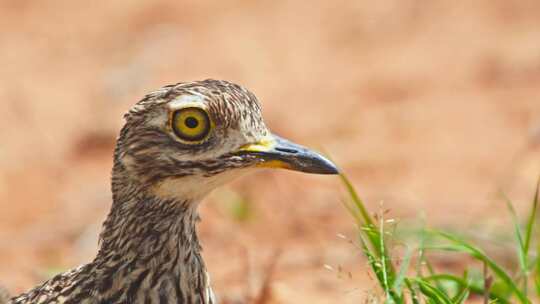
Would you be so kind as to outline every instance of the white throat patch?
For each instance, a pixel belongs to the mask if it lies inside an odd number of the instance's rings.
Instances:
[[[169,199],[186,200],[196,202],[200,201],[213,190],[218,187],[233,180],[235,178],[240,176],[249,170],[244,169],[235,169],[214,175],[210,177],[204,177],[200,175],[193,175],[181,177],[167,178],[153,186],[150,190],[157,197],[164,199]]]

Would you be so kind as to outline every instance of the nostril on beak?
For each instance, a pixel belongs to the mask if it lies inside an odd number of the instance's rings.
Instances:
[[[298,151],[293,149],[278,147],[276,147],[275,150],[282,152],[291,154],[295,154],[299,152]]]

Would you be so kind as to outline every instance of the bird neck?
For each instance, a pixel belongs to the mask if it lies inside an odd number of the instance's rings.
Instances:
[[[113,170],[113,205],[101,232],[99,250],[93,264],[99,269],[94,272],[102,276],[99,281],[110,282],[110,292],[101,293],[101,295],[132,291],[134,295],[127,295],[130,299],[139,298],[146,304],[147,299],[167,297],[171,303],[211,303],[211,294],[205,266],[201,254],[201,248],[196,231],[196,224],[199,220],[196,202],[179,199],[161,199],[146,192],[144,188],[129,180],[127,175]]]

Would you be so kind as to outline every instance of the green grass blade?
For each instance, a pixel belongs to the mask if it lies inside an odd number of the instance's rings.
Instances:
[[[381,214],[379,225],[379,231],[378,235],[379,239],[379,247],[381,267],[384,285],[383,286],[387,299],[392,299],[400,304],[402,301],[402,297],[401,293],[396,291],[393,287],[395,284],[397,274],[396,274],[391,258],[390,254],[385,243],[385,239],[384,237],[386,234],[384,229],[385,227],[384,217]]]
[[[408,247],[406,247],[406,251],[402,260],[402,262],[398,273],[393,283],[392,289],[396,290],[397,293],[401,293],[402,287],[403,287],[403,283],[406,277],[407,272],[410,266],[410,263],[412,255],[412,250]]]
[[[431,276],[435,275],[435,271],[430,261],[429,260],[424,258],[424,264],[426,267],[428,271],[430,276]],[[443,292],[447,292],[446,288],[438,281],[435,281],[436,287],[439,289],[445,291]]]
[[[530,303],[526,296],[518,287],[510,276],[498,265],[490,258],[480,249],[450,234],[444,232],[438,231],[433,231],[434,234],[443,238],[451,242],[454,245],[431,247],[435,249],[462,252],[467,253],[474,258],[485,263],[497,277],[501,280],[510,288],[521,303]]]
[[[411,295],[411,302],[414,304],[420,304],[420,300],[417,294],[415,289],[408,278],[405,278],[404,282]]]
[[[437,282],[438,281],[449,281],[453,282],[462,288],[469,290],[470,293],[480,296],[483,296],[485,293],[483,284],[473,284],[465,279],[461,277],[450,274],[435,274],[437,275],[428,276],[423,278],[424,280],[429,282],[433,281]],[[497,303],[505,304],[509,303],[507,299],[503,296],[497,294],[491,291],[490,292],[490,299],[497,301]]]
[[[458,287],[457,294],[452,298],[452,302],[455,303],[460,304],[465,302],[468,298],[470,294],[470,282],[468,278],[468,271],[464,271],[466,272],[463,275],[462,279],[466,284],[467,285],[462,285]]]
[[[507,207],[511,214],[514,228],[514,233],[518,243],[517,252],[520,269],[520,273],[519,277],[522,281],[523,289],[523,293],[527,296],[528,284],[529,263],[528,260],[528,245],[526,240],[525,242],[522,234],[519,220],[516,212],[510,199],[503,193],[503,197],[506,203]],[[516,284],[520,284],[517,281]]]
[[[354,187],[347,177],[343,174],[339,175],[349,194],[355,206],[360,213],[362,217],[363,223],[369,226],[375,226],[375,224],[372,219],[369,213],[365,207],[365,205],[356,191]]]
[[[513,224],[514,228],[514,232],[519,246],[517,251],[518,253],[520,268],[524,274],[527,270],[527,252],[525,248],[525,243],[523,238],[519,221],[517,214],[510,199],[504,194],[502,194],[503,198],[512,217]]]
[[[540,257],[537,255],[540,255],[540,241],[538,241],[537,244],[537,254],[535,266],[535,273],[534,278],[535,288],[537,296],[540,296]],[[536,188],[533,205],[533,209],[536,213],[536,208],[538,204],[540,191],[540,177],[539,179]]]
[[[381,221],[379,224],[379,230],[380,228],[379,235],[380,236],[379,243],[379,247],[381,263],[381,267],[383,279],[383,287],[387,298],[390,298],[390,286],[389,279],[391,279],[388,272],[389,270],[387,267],[389,260],[386,259],[387,255],[386,246],[385,247],[384,236],[385,235],[384,228],[384,221],[381,216]]]
[[[415,267],[416,272],[416,276],[421,277],[423,277],[422,268],[424,261],[426,260],[425,255],[426,232],[426,230],[425,225],[424,224],[422,228],[420,231],[419,237],[418,254],[418,258]]]
[[[376,276],[380,286],[383,286],[384,279],[383,278],[381,268],[381,264],[378,260],[376,256],[372,253],[364,240],[360,237],[362,249],[363,249],[363,252],[366,257],[368,261],[368,263],[372,269],[373,272]]]
[[[533,232],[533,229],[535,222],[537,214],[537,209],[539,197],[540,183],[540,177],[537,182],[533,203],[532,209],[529,215],[529,218],[527,222],[526,229],[525,242],[524,247],[525,245],[525,250],[528,254],[529,250]]]
[[[391,298],[400,303],[403,297],[393,289],[394,283],[397,275],[388,250],[385,244],[384,222],[382,219],[379,227],[369,214],[365,205],[356,191],[352,184],[344,174],[340,174],[341,179],[347,190],[352,202],[345,202],[344,204],[347,209],[355,219],[360,230],[361,235],[366,235],[367,241],[362,238],[364,251],[373,270],[375,271],[380,284],[387,296],[387,298]]]
[[[384,271],[383,264],[371,251],[367,245],[365,240],[360,237],[361,246],[371,268],[376,277],[379,284],[385,293],[386,299],[385,303],[396,303],[400,304],[405,303],[403,300],[403,296],[399,293],[394,290],[387,287],[386,278]]]
[[[380,237],[378,234],[378,230],[375,223],[369,214],[363,202],[354,187],[348,179],[344,174],[340,174],[340,177],[347,190],[348,193],[351,199],[350,201],[344,201],[345,206],[349,212],[354,218],[358,226],[367,237],[368,237],[370,246],[375,250],[376,256],[379,257],[381,256],[380,248]]]
[[[537,214],[537,209],[539,194],[540,182],[540,178],[537,182],[535,193],[533,201],[533,205],[528,218],[526,226],[525,238],[523,251],[525,264],[525,268],[523,269],[524,285],[524,292],[526,296],[528,293],[528,278],[530,274],[529,269],[528,256],[529,258],[529,251],[534,227]],[[537,280],[535,280],[535,285],[538,291]]]
[[[445,293],[429,283],[429,282],[419,278],[413,278],[414,282],[418,284],[419,287],[422,294],[434,303],[441,304],[452,304],[452,300]]]
[[[347,210],[353,217],[356,223],[360,224],[363,223],[361,216],[358,213],[354,207],[348,201],[344,200],[342,202],[345,207]]]
[[[375,250],[377,258],[381,256],[381,246],[380,242],[381,238],[379,235],[376,223],[374,221],[367,210],[364,203],[360,197],[352,184],[344,174],[340,174],[341,179],[346,188],[351,200],[351,203],[347,203],[345,204],[348,210],[354,217],[358,225],[368,237],[370,245]]]
[[[464,302],[468,299],[470,292],[468,288],[464,288],[456,297],[452,299],[452,303],[459,304],[466,303]]]

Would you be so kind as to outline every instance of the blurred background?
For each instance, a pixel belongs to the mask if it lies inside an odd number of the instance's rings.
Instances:
[[[404,224],[423,218],[427,225],[480,233],[487,230],[510,234],[509,215],[497,194],[501,189],[515,202],[518,212],[526,212],[540,169],[540,2],[536,0],[420,1],[221,1],[7,1],[0,1],[0,103],[0,282],[14,293],[26,290],[52,275],[94,258],[98,233],[111,203],[109,184],[113,147],[125,111],[146,93],[170,83],[211,78],[231,80],[247,87],[260,98],[266,122],[276,133],[328,153],[348,174],[374,212],[383,208]],[[345,194],[337,177],[305,175],[286,171],[262,171],[247,179],[241,179],[214,192],[202,206],[201,240],[217,294],[228,299],[242,298],[260,288],[273,262],[272,293],[276,303],[357,303],[369,297],[375,286],[361,252],[336,234],[354,237],[353,222],[342,205]]]

